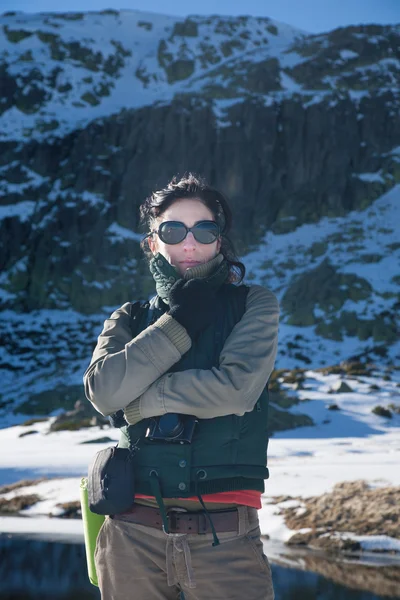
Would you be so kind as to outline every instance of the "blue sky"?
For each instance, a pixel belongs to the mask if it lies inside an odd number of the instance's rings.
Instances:
[[[58,0],[56,7],[53,0],[0,0],[0,8],[1,12],[16,10],[21,10],[26,12],[71,11],[101,10],[107,8],[127,8],[181,16],[185,16],[189,14],[214,14],[267,16],[290,24],[296,27],[313,32],[325,31],[337,27],[351,24],[368,23],[380,23],[389,24],[400,23],[400,0],[213,0],[194,0],[190,2],[183,0],[109,0]]]

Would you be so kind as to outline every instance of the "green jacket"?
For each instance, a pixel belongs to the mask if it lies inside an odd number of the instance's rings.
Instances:
[[[138,449],[133,462],[135,469],[135,485],[138,493],[152,495],[150,473],[157,473],[161,486],[162,497],[189,497],[195,494],[204,494],[245,489],[264,491],[264,481],[268,476],[266,461],[268,439],[267,428],[268,392],[265,386],[253,409],[241,416],[233,414],[212,418],[198,420],[191,445],[148,441],[145,435],[151,419],[146,419],[122,429],[119,446],[124,447],[136,445]],[[223,284],[218,292],[214,322],[203,331],[191,348],[169,371],[175,373],[195,369],[209,370],[218,368],[220,355],[227,338],[244,313],[247,287]],[[138,333],[146,327],[147,321],[145,313],[138,324]]]

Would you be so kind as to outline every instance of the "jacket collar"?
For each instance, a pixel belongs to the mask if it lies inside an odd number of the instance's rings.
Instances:
[[[176,281],[181,278],[185,280],[196,278],[207,278],[209,284],[218,289],[227,279],[229,272],[229,267],[225,258],[221,253],[209,261],[186,270],[183,277],[180,275],[174,266],[170,264],[162,254],[158,253],[150,260],[149,267],[155,281],[157,293],[164,303],[168,304],[168,300],[169,290]]]

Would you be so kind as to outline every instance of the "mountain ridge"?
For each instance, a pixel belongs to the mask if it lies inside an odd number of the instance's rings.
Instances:
[[[278,368],[321,367],[354,357],[388,366],[399,360],[398,324],[400,255],[396,234],[400,188],[400,27],[371,25],[340,28],[324,34],[308,34],[266,18],[190,17],[154,17],[154,22],[136,13],[124,22],[123,12],[32,16],[0,16],[0,334],[5,342],[0,350],[1,405],[4,412],[19,404],[47,402],[51,396],[60,408],[81,392],[81,378],[103,320],[124,301],[149,298],[154,286],[139,247],[138,206],[151,191],[165,184],[173,174],[197,170],[230,197],[236,221],[233,236],[247,271],[246,283],[264,284],[276,293],[282,306]]]

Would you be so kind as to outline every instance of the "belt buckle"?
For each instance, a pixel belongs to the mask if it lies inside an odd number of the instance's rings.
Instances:
[[[177,533],[176,528],[177,530],[177,513],[173,511],[169,512],[171,513],[167,513],[168,521],[169,532],[172,533]]]
[[[178,513],[185,513],[189,512],[185,509],[178,507],[172,507],[167,510],[167,514],[168,526],[169,531],[168,534],[165,530],[164,525],[162,527],[163,530],[167,535],[172,534],[176,534],[180,535],[178,531],[176,531],[178,527],[177,518]]]

